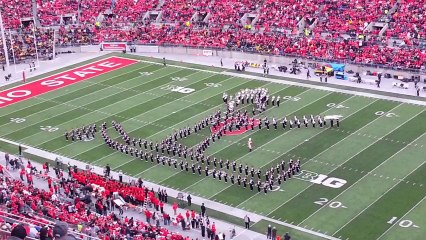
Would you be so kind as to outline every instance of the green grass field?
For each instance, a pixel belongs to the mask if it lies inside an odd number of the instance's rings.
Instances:
[[[109,73],[0,109],[0,137],[73,158],[98,166],[110,165],[114,170],[121,170],[128,175],[140,177],[146,180],[295,225],[341,239],[423,239],[426,235],[426,167],[425,163],[426,147],[426,113],[424,106],[352,95],[303,87],[259,81],[248,78],[231,77],[223,70],[184,64],[193,69],[143,62]],[[65,131],[95,122],[99,123],[114,120],[120,122],[130,135],[158,141],[181,127],[190,126],[219,109],[224,109],[221,96],[224,91],[232,94],[243,88],[267,87],[272,95],[289,96],[280,107],[268,108],[264,115],[272,117],[338,114],[344,116],[340,128],[314,128],[286,130],[257,130],[219,140],[207,150],[207,154],[225,159],[234,160],[264,170],[284,160],[301,159],[303,173],[280,186],[282,190],[263,194],[210,178],[176,170],[167,166],[157,165],[116,152],[104,145],[100,137],[88,142],[67,142],[62,135]],[[209,133],[205,131],[181,141],[188,146],[194,146]],[[281,227],[292,234],[294,239],[317,239],[319,238],[299,231]],[[170,91],[168,85],[172,85],[195,89],[191,94]],[[311,182],[318,174],[327,175],[330,184]],[[269,221],[263,220],[254,225],[255,231],[264,232]],[[255,146],[254,151],[249,153],[247,149],[247,138],[252,138]],[[338,188],[330,187],[335,179],[346,180],[345,184]],[[11,147],[1,142],[2,150],[10,151]],[[12,122],[11,118],[26,119],[21,123]],[[46,131],[46,125],[58,131]]]

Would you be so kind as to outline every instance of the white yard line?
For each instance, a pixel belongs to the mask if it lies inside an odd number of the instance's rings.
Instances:
[[[403,219],[417,207],[426,199],[426,196],[421,200],[407,212],[400,218],[393,223],[385,232],[376,239],[377,240],[381,239],[381,238],[386,235],[385,234],[389,232],[394,226],[402,220],[400,219]]]
[[[395,184],[385,192],[379,196],[376,200],[371,203],[361,211],[348,221],[340,228],[332,234],[334,235],[344,228],[345,227],[350,223],[364,212],[370,207],[378,201],[385,195],[390,191],[396,187],[399,183],[403,181],[411,174],[425,164],[425,162],[422,163],[422,164],[417,167],[409,173],[402,179],[398,180],[396,184]],[[393,157],[395,155],[399,153],[402,149],[396,153],[391,157],[386,160],[385,162],[389,159]]]
[[[293,199],[298,196],[307,189],[313,185],[313,183],[309,185],[297,194],[295,195],[291,198],[268,213],[267,216],[271,214],[284,205]],[[340,165],[330,171],[329,172],[329,173],[332,172],[338,168],[343,165],[361,152],[368,148],[380,140],[382,138],[378,138],[378,139],[361,150],[349,158],[344,162]],[[385,135],[387,135],[399,128],[401,126],[415,117],[421,113],[418,113],[409,119],[405,121],[397,127],[395,128],[390,132]],[[362,128],[357,130],[358,131],[362,129],[366,126],[377,120],[382,118],[384,116],[380,116],[373,121],[366,125]],[[354,134],[352,132],[352,134],[348,136],[332,146],[332,147],[350,136]],[[322,152],[329,150],[329,148],[328,148]],[[394,109],[397,107],[398,107],[397,105]],[[312,158],[313,160],[316,156],[313,158]],[[319,155],[318,153],[317,157]]]
[[[353,187],[362,180],[380,167],[399,153],[401,152],[409,146],[410,145],[406,145],[406,146],[402,148],[397,152],[370,171],[368,172],[363,176],[355,182],[350,186],[340,193],[335,197],[328,202],[332,202],[342,195],[346,192]],[[328,204],[325,204],[322,206],[316,211],[306,218],[301,222],[297,225],[300,225],[308,219],[327,206],[328,208]],[[416,141],[426,134],[426,133],[421,134],[419,137],[412,141],[410,142],[414,142]],[[400,182],[399,180],[397,184]]]

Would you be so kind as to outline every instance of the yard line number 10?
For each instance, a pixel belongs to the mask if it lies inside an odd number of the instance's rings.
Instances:
[[[398,222],[398,217],[393,217],[386,223],[393,225],[397,223],[400,227],[407,228],[411,227],[418,228],[420,227],[416,225],[413,222],[413,221],[405,219],[404,220],[400,220],[399,223]]]

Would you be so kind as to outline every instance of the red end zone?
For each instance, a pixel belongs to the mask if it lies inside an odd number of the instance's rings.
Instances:
[[[35,81],[0,92],[0,108],[46,93],[82,81],[128,66],[137,62],[137,60],[117,57],[112,57],[95,62],[60,73]]]

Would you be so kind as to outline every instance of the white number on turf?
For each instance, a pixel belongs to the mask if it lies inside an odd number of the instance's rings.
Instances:
[[[181,82],[184,81],[189,80],[187,78],[183,77],[171,77],[172,80],[175,81]]]
[[[383,116],[391,118],[389,117],[398,117],[398,115],[394,113],[390,112],[379,111],[374,114],[378,116]]]
[[[22,118],[10,118],[10,121],[16,123],[22,123],[26,121],[26,119]]]
[[[314,203],[322,206],[327,204],[328,203],[328,206],[331,208],[346,208],[348,207],[344,206],[343,205],[341,202],[337,201],[329,202],[330,201],[326,198],[320,198],[320,200],[314,202]]]
[[[160,88],[163,90],[170,90],[170,91],[182,93],[187,94],[195,91],[195,89],[183,87],[172,85],[168,85]]]
[[[350,108],[341,104],[331,103],[327,104],[326,106],[330,108],[335,108],[339,109],[344,108]]]
[[[59,128],[50,126],[40,126],[40,129],[47,132],[54,132],[58,130],[59,130]]]
[[[413,221],[405,219],[405,220],[398,221],[400,222],[397,224],[401,227],[405,228],[412,227],[419,228],[419,226],[413,224]],[[398,217],[393,217],[386,223],[393,225],[398,219]]]
[[[139,72],[141,76],[148,76],[154,74],[151,72]]]
[[[294,101],[298,101],[302,98],[299,97],[285,96],[281,99],[285,100]]]
[[[217,83],[206,83],[204,84],[208,87],[215,87],[216,88],[221,86],[221,84]]]

